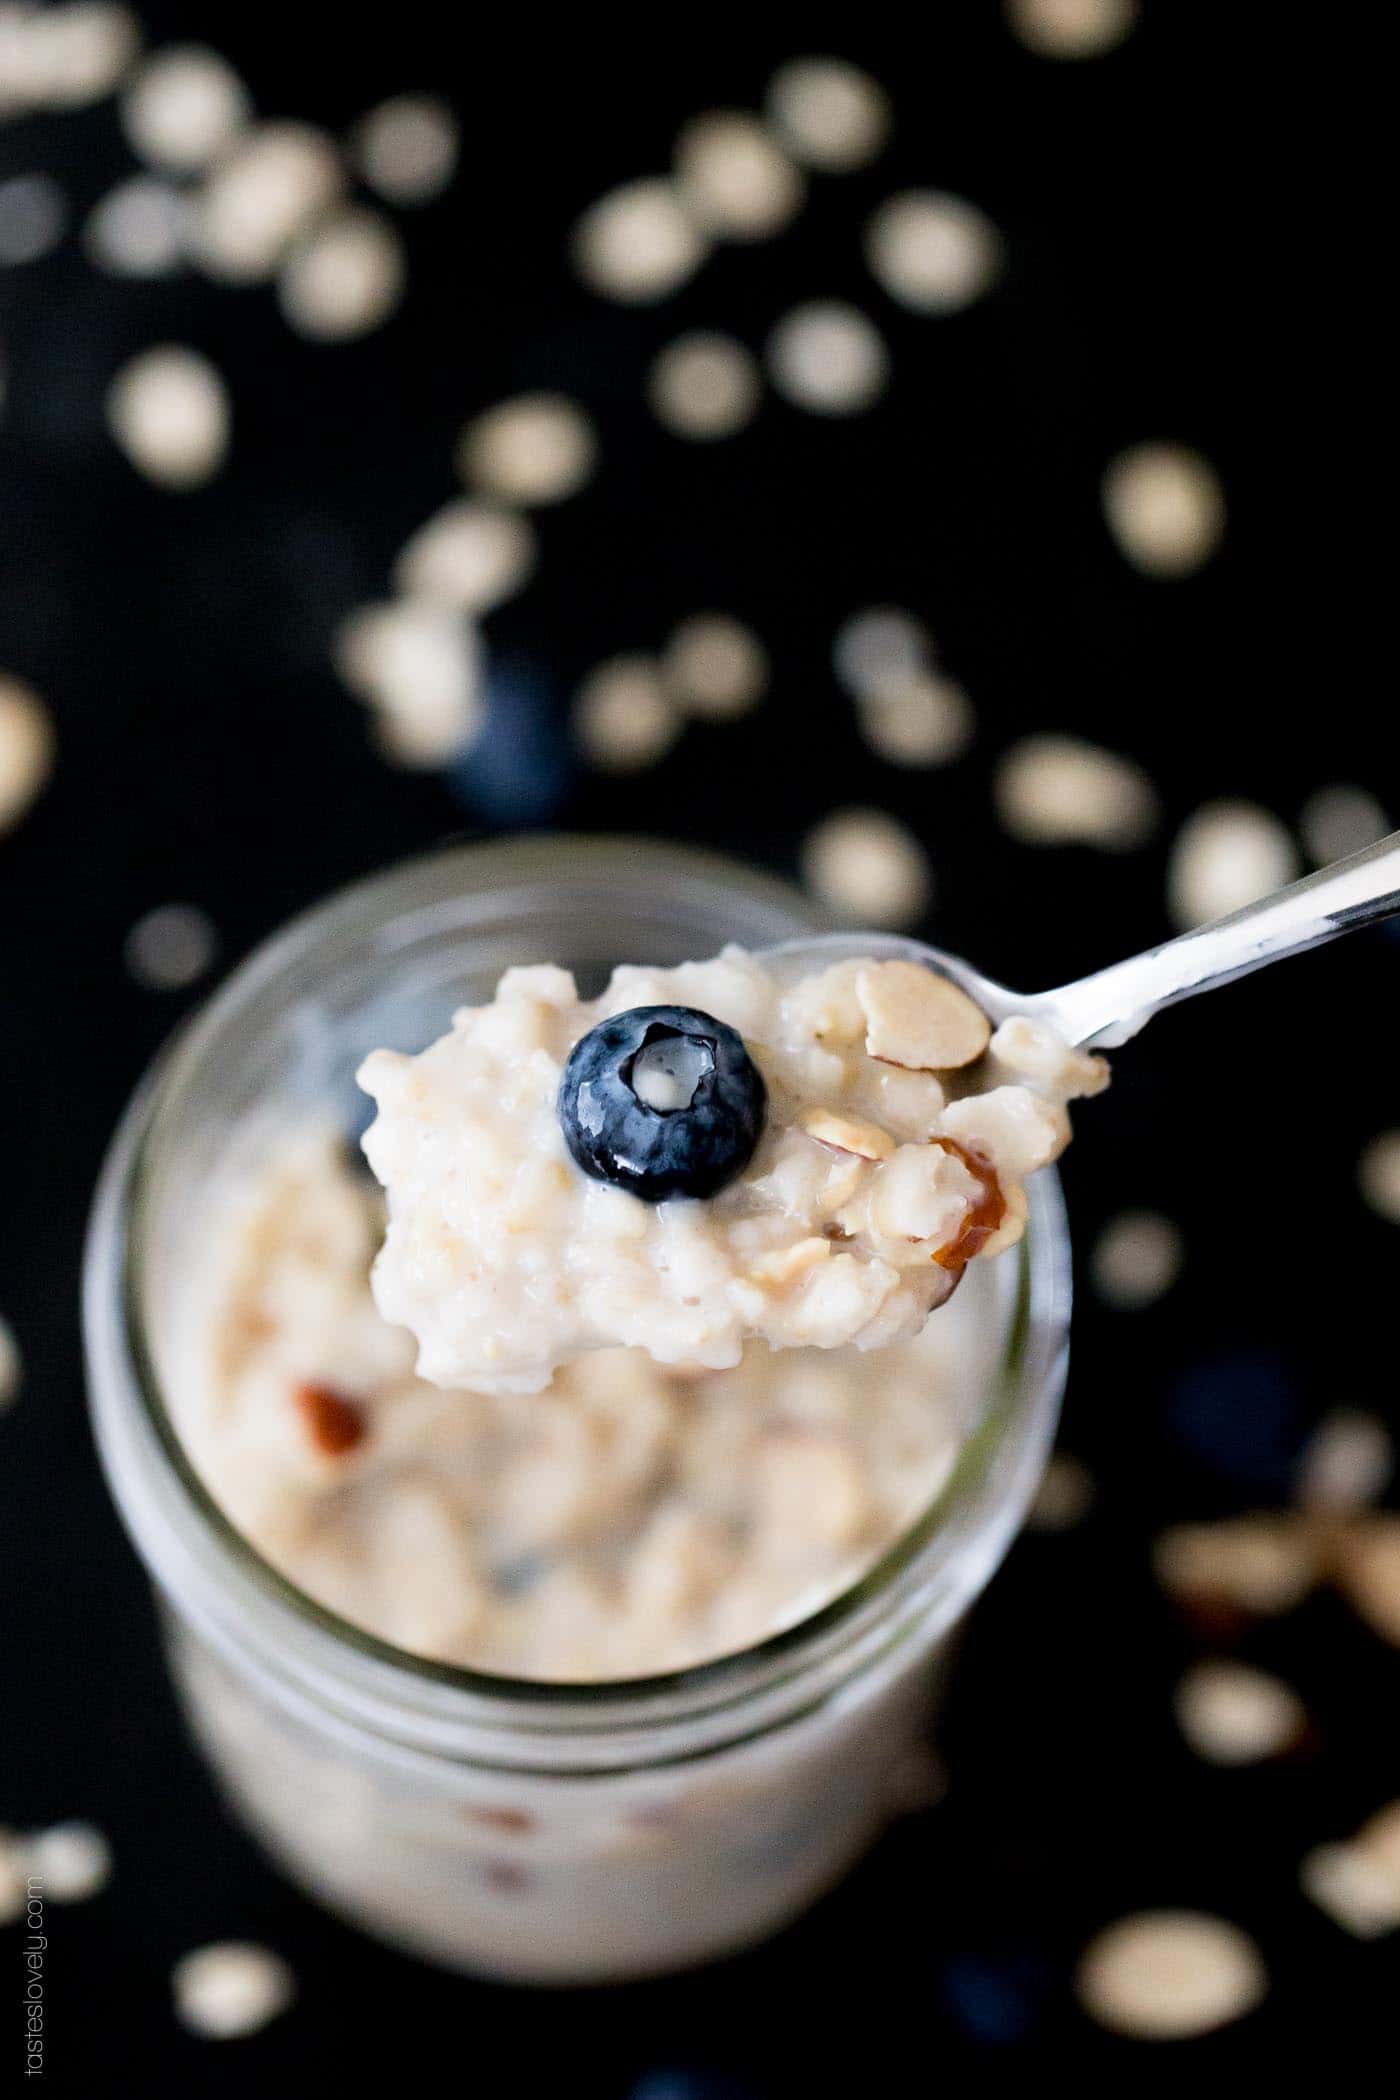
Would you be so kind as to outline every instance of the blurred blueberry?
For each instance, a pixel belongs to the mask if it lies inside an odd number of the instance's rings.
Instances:
[[[472,816],[495,827],[525,827],[548,824],[566,799],[574,779],[574,766],[565,721],[549,676],[526,658],[490,653],[485,682],[483,727],[465,754],[452,765],[448,777],[454,795]]]
[[[748,2085],[714,2071],[668,2067],[643,2074],[628,2096],[628,2100],[752,2100],[753,2089]]]
[[[1043,1966],[1028,1956],[1013,1955],[1001,1958],[977,1956],[956,1957],[943,1970],[942,1989],[947,2008],[960,2026],[978,2041],[994,2044],[1013,2044],[1025,2039],[1035,2026],[1046,1987]]]
[[[1270,1351],[1239,1350],[1193,1367],[1181,1375],[1168,1401],[1167,1418],[1170,1431],[1200,1464],[1238,1484],[1275,1493],[1287,1491],[1304,1432],[1297,1390],[1286,1359]]]

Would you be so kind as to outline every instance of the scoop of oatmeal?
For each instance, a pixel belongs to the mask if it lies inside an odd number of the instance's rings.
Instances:
[[[571,974],[548,965],[506,971],[490,1004],[458,1011],[450,1032],[416,1057],[378,1050],[358,1075],[379,1110],[363,1141],[366,1158],[387,1191],[389,1224],[372,1283],[381,1314],[416,1337],[418,1375],[438,1386],[500,1392],[541,1391],[559,1365],[598,1347],[630,1345],[664,1365],[732,1368],[750,1339],[778,1348],[876,1348],[913,1335],[954,1290],[967,1264],[1009,1248],[1025,1229],[1025,1178],[1058,1156],[1070,1138],[1066,1101],[1105,1086],[1108,1068],[1025,1017],[992,1028],[964,993],[922,966],[904,961],[848,960],[794,983],[781,980],[752,955],[733,946],[714,959],[667,970],[621,966],[598,1001],[580,1002]],[[766,1097],[760,1134],[740,1172],[711,1195],[650,1201],[579,1169],[560,1121],[561,1080],[575,1045],[609,1019],[646,1008],[693,1011],[738,1033]]]

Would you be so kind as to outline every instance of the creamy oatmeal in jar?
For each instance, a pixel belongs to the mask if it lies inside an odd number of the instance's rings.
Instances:
[[[490,1004],[458,1010],[451,1031],[417,1056],[377,1050],[359,1076],[379,1107],[363,1149],[388,1194],[388,1235],[374,1271],[374,1294],[385,1319],[417,1337],[419,1375],[436,1385],[505,1393],[542,1390],[557,1367],[595,1349],[628,1344],[666,1366],[736,1368],[745,1347],[884,1350],[917,1334],[973,1261],[1003,1252],[1025,1229],[1027,1177],[1059,1156],[1070,1136],[1066,1102],[1107,1084],[1107,1066],[1025,1017],[992,1027],[961,990],[919,963],[853,959],[790,982],[738,946],[712,959],[671,969],[617,968],[601,998],[581,1003],[569,971],[541,966],[506,971]]]
[[[933,1124],[971,1156],[983,1140],[941,1119],[1020,1087],[1052,1117],[1087,1076],[1014,1026],[975,1062],[929,1070],[881,1057],[849,973],[803,995],[837,1014],[834,1063],[804,1065],[826,1024],[801,1032],[747,956],[675,969],[733,939],[756,952],[818,932],[802,899],[752,871],[642,840],[529,840],[439,853],[333,898],[257,951],[191,1023],[133,1102],[111,1151],[92,1221],[85,1286],[88,1363],[97,1440],[117,1502],[156,1584],[170,1667],[189,1720],[231,1804],[279,1865],[319,1900],[398,1946],[474,1972],[538,1981],[621,1979],[670,1970],[752,1943],[813,1902],[876,1836],[922,1739],[952,1632],[1004,1553],[1044,1465],[1063,1377],[1069,1273],[1055,1173],[1031,1174],[1026,1235],[1001,1261],[970,1260],[951,1304],[880,1347],[812,1346],[798,1258],[789,1299],[775,1270],[758,1280],[775,1347],[738,1306],[736,1334],[708,1353],[679,1346],[669,1327],[688,1294],[663,1288],[674,1246],[745,1283],[758,1263],[818,1239],[872,1271],[883,1256],[853,1202]],[[523,1154],[519,1199],[540,1187],[512,1089],[540,1025],[555,1089],[600,1016],[617,1025],[639,1101],[659,1109],[703,1094],[732,1108],[727,1164],[709,1134],[630,1164],[651,1177],[647,1199],[605,1186],[556,1126],[538,1156],[576,1177],[576,1211],[519,1235],[546,1313],[567,1283],[563,1233],[594,1232],[598,1271],[629,1247],[658,1332],[564,1334],[550,1312],[529,1383],[540,1387],[556,1349],[571,1358],[539,1392],[440,1390],[418,1372],[415,1338],[376,1308],[368,1286],[385,1200],[340,1136],[360,1125],[354,1073],[376,1045],[431,1043],[461,1007],[482,1017],[502,1095],[492,1126],[487,1079],[466,1090],[473,1117]],[[892,1147],[848,1153],[797,1122],[807,1107],[884,1133]],[[691,1204],[659,1191],[679,1151],[686,1174],[733,1173]],[[948,1208],[929,1255],[1002,1229]],[[627,1042],[639,1001],[694,1003],[655,1034]],[[621,953],[640,964],[589,1009],[550,956],[592,994]],[[988,1151],[1015,1230],[1017,1173]],[[684,1211],[721,1219],[709,1251]],[[507,1269],[500,1310],[527,1316]],[[609,1132],[573,1133],[588,1160]],[[614,1227],[640,1211],[639,1243]],[[736,1189],[768,1178],[751,1208]]]
[[[810,1613],[858,1577],[932,1502],[952,1468],[961,1434],[953,1390],[986,1375],[989,1337],[978,1333],[973,1294],[918,1335],[871,1356],[749,1345],[739,1365],[723,1372],[665,1369],[640,1350],[601,1349],[563,1366],[543,1395],[446,1393],[414,1376],[412,1337],[386,1323],[370,1297],[369,1269],[383,1234],[383,1197],[332,1131],[313,1129],[282,1140],[256,1171],[234,1186],[187,1316],[176,1425],[210,1489],[245,1536],[304,1592],[355,1624],[411,1652],[509,1675],[557,1680],[641,1677],[744,1648]]]

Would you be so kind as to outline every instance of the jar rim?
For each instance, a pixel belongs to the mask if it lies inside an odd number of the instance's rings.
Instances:
[[[535,1680],[441,1661],[394,1646],[321,1605],[265,1559],[229,1518],[196,1470],[166,1403],[141,1301],[153,1161],[165,1121],[223,1029],[315,942],[318,951],[347,936],[363,944],[368,922],[389,926],[397,899],[423,908],[462,897],[459,875],[559,882],[558,858],[617,877],[617,855],[701,882],[742,889],[798,924],[825,929],[791,886],[724,856],[643,838],[551,835],[545,838],[463,845],[423,855],[346,886],[294,917],[255,949],[160,1054],[129,1107],[109,1152],[93,1213],[85,1265],[85,1306],[93,1413],[109,1483],[138,1550],[180,1608],[190,1602],[169,1579],[130,1505],[129,1450],[120,1448],[133,1432],[164,1477],[160,1484],[167,1519],[192,1518],[242,1589],[271,1607],[281,1636],[311,1644],[306,1659],[323,1684],[340,1663],[369,1673],[366,1692],[478,1723],[498,1713],[507,1727],[588,1728],[633,1718],[641,1722],[724,1710],[756,1689],[788,1683],[816,1656],[843,1655],[867,1633],[881,1603],[913,1584],[907,1607],[928,1596],[963,1538],[957,1519],[973,1517],[1028,1395],[1043,1402],[1027,1478],[1032,1484],[1052,1432],[1064,1375],[1069,1294],[1068,1239],[1057,1174],[1045,1169],[1030,1183],[1030,1219],[1021,1245],[996,1264],[1004,1339],[992,1381],[993,1399],[962,1441],[949,1477],[929,1504],[855,1580],[809,1614],[749,1645],[675,1670],[596,1680]],[[136,1405],[119,1425],[97,1364],[114,1343],[121,1352]],[[997,1562],[1024,1505],[1022,1497],[960,1605],[979,1589]]]

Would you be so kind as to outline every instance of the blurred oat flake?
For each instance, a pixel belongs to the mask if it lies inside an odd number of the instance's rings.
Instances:
[[[191,240],[194,258],[212,278],[237,285],[271,280],[295,244],[340,197],[345,186],[345,170],[333,139],[315,126],[291,120],[262,123],[238,134],[212,163],[193,203]]]
[[[30,687],[0,671],[0,837],[20,821],[44,787],[53,767],[55,744],[49,713],[42,700]]]
[[[0,1928],[16,1923],[25,1916],[28,1897],[28,1878],[23,1846],[12,1832],[0,1826]]]
[[[0,181],[0,267],[18,267],[38,261],[54,249],[62,239],[68,225],[68,201],[57,180],[45,173],[28,173]]]
[[[149,480],[176,491],[188,491],[210,481],[222,465],[230,442],[231,412],[226,388],[215,366],[200,353],[181,345],[161,345],[141,353],[118,372],[108,390],[106,408],[109,428],[133,466]]]
[[[873,322],[859,309],[839,301],[814,301],[793,309],[772,331],[767,346],[767,366],[774,386],[795,406],[823,416],[847,416],[868,409],[885,389],[889,375],[888,349]]]
[[[23,1364],[18,1342],[13,1330],[4,1317],[0,1314],[0,1410],[12,1405],[19,1395],[23,1376]]]
[[[1083,59],[1101,55],[1124,41],[1139,19],[1139,0],[1007,0],[1006,13],[1012,30],[1027,47],[1043,57],[1066,60]]]
[[[833,644],[833,665],[839,681],[857,698],[886,689],[927,669],[932,659],[933,644],[930,632],[917,616],[899,607],[869,607],[849,616],[838,631]]]
[[[112,1876],[112,1853],[106,1837],[93,1824],[75,1819],[33,1834],[24,1844],[27,1873],[41,1884],[45,1898],[61,1904],[89,1901],[104,1889]]]
[[[1335,1573],[1337,1584],[1361,1619],[1382,1639],[1400,1648],[1400,1515],[1384,1511],[1360,1515],[1343,1531],[1339,1543]]]
[[[361,608],[341,624],[335,647],[337,669],[347,687],[371,708],[379,747],[390,760],[409,768],[435,769],[464,753],[482,724],[482,654],[476,631],[454,607],[418,599],[401,599]]]
[[[95,204],[84,225],[82,239],[88,258],[99,268],[117,276],[140,279],[165,277],[179,269],[187,255],[189,206],[185,197],[171,184],[149,175],[134,175],[118,183]]]
[[[1290,1749],[1303,1734],[1308,1719],[1301,1701],[1291,1687],[1271,1674],[1232,1660],[1219,1658],[1201,1661],[1187,1670],[1177,1686],[1173,1704],[1178,1725],[1189,1746],[1206,1762],[1225,1767],[1244,1766],[1278,1756]]]
[[[1003,826],[1016,838],[1029,844],[1081,843],[1115,851],[1128,850],[1143,844],[1155,832],[1160,814],[1157,794],[1144,770],[1132,760],[1068,735],[1042,734],[1023,739],[1002,756],[995,777],[996,806]]]
[[[393,583],[400,593],[450,606],[470,615],[482,615],[518,592],[528,580],[537,559],[537,538],[528,520],[507,509],[471,499],[457,499],[440,509],[404,544],[393,569]]]
[[[209,970],[218,950],[218,937],[208,916],[196,907],[185,904],[169,904],[155,908],[140,919],[127,936],[124,950],[127,967],[137,982],[157,990],[183,989],[194,983]]]
[[[1102,496],[1107,524],[1124,557],[1144,574],[1160,578],[1180,578],[1197,571],[1216,552],[1225,530],[1225,502],[1220,480],[1211,464],[1199,453],[1178,444],[1146,443],[1123,452],[1110,465],[1104,477]]]
[[[885,145],[890,129],[889,101],[881,85],[856,66],[833,56],[795,59],[780,67],[770,81],[765,104],[768,117],[795,158],[813,170],[834,174],[850,172],[873,161]]]
[[[761,698],[768,684],[769,667],[767,653],[758,638],[740,622],[725,613],[699,613],[682,622],[671,635],[662,661],[663,675],[678,705],[689,714],[717,721],[730,720],[750,710]]]
[[[571,240],[572,259],[579,276],[595,293],[625,305],[655,304],[676,290],[693,275],[709,254],[710,240],[686,206],[676,183],[663,177],[649,177],[623,184],[598,199],[577,221]]]
[[[1203,805],[1181,828],[1172,846],[1168,870],[1168,906],[1173,921],[1184,931],[1240,909],[1293,880],[1300,871],[1299,857],[1285,826],[1266,809],[1243,800],[1224,800]]]
[[[252,116],[248,93],[232,66],[217,52],[203,45],[183,44],[165,46],[142,62],[120,99],[121,122],[133,151],[152,168],[175,175],[189,175],[202,170],[233,141]]]
[[[462,433],[457,450],[458,471],[466,483],[504,502],[531,507],[557,503],[576,493],[590,477],[597,459],[597,441],[590,421],[576,403],[559,393],[541,392],[507,399],[473,419]]]
[[[572,720],[575,738],[587,759],[602,772],[621,774],[638,772],[657,762],[673,746],[684,721],[658,661],[641,653],[618,655],[597,666],[582,683],[574,699]]]
[[[91,106],[113,92],[141,51],[141,29],[135,16],[127,7],[79,2],[38,9],[37,7],[0,5],[0,119],[35,112],[58,112]]]
[[[865,251],[871,272],[891,297],[916,312],[942,315],[957,312],[972,304],[994,284],[1002,268],[1002,236],[982,211],[958,197],[935,191],[907,191],[891,198],[875,212],[866,230]]]
[[[939,675],[925,671],[910,674],[860,695],[857,702],[862,733],[873,750],[891,764],[918,769],[946,764],[961,756],[973,738],[974,718],[971,704],[961,686]]]
[[[401,207],[419,206],[432,201],[448,187],[455,173],[460,145],[459,125],[451,109],[439,98],[428,94],[403,93],[380,104],[359,121],[352,135],[351,152],[366,183],[386,201]]]
[[[1091,1278],[1099,1297],[1122,1309],[1138,1310],[1158,1300],[1175,1283],[1184,1259],[1183,1239],[1177,1227],[1167,1217],[1146,1209],[1123,1212],[1104,1226],[1091,1255]]]
[[[1268,1986],[1267,1974],[1255,1943],[1234,1923],[1205,1914],[1182,1910],[1147,1912],[1123,1919],[1100,1933],[1085,1951],[1076,1976],[1076,1990],[1083,2008],[1101,2025],[1120,2034],[1145,2039],[1177,2039],[1207,2033],[1248,2014],[1264,1999]]]
[[[401,300],[406,278],[405,258],[398,231],[382,212],[355,206],[332,213],[315,224],[292,248],[279,273],[277,297],[290,327],[313,341],[327,342],[357,339],[377,328],[392,314]]]
[[[197,1949],[177,1960],[172,1973],[172,1991],[177,2018],[193,2033],[212,2039],[230,2039],[258,2032],[290,2005],[295,1995],[295,1980],[289,1965],[274,1952],[255,1943],[227,1941]]]
[[[1220,1606],[1258,1616],[1284,1615],[1314,1589],[1320,1573],[1314,1545],[1294,1515],[1256,1512],[1226,1520],[1175,1525],[1160,1535],[1153,1549],[1154,1574],[1164,1590],[1186,1606]]]
[[[658,421],[675,435],[697,441],[712,441],[736,434],[751,421],[761,401],[762,383],[757,364],[749,351],[735,339],[715,331],[697,331],[678,338],[659,353],[647,378],[647,401]]]
[[[933,889],[927,855],[913,834],[895,818],[879,810],[854,808],[833,813],[814,828],[802,847],[802,872],[806,882],[822,901],[856,926],[902,929],[917,923],[926,909]]]
[[[1400,1926],[1400,1800],[1374,1814],[1349,1841],[1319,1845],[1306,1855],[1299,1870],[1303,1892],[1339,1926],[1361,1940],[1378,1937]]]
[[[1352,1514],[1375,1503],[1384,1492],[1394,1469],[1394,1447],[1385,1423],[1357,1408],[1334,1409],[1317,1427],[1299,1459],[1294,1486],[1294,1498],[1303,1509],[1331,1516]]]
[[[860,732],[872,749],[889,763],[905,767],[930,767],[951,762],[965,750],[974,735],[975,719],[970,701],[962,688],[933,668],[934,644],[926,626],[912,614],[896,607],[875,607],[853,614],[840,626],[833,644],[833,666],[838,679],[855,701]]]
[[[681,132],[676,144],[675,172],[681,198],[699,225],[716,238],[741,242],[762,240],[778,232],[796,215],[805,198],[805,181],[796,166],[758,117],[743,111],[712,111],[692,120]]]
[[[1400,1128],[1379,1134],[1367,1144],[1361,1156],[1358,1173],[1362,1193],[1369,1206],[1384,1218],[1400,1224]],[[0,805],[0,828],[3,828],[3,807]]]
[[[1364,849],[1386,835],[1391,827],[1388,815],[1377,799],[1362,787],[1339,784],[1318,789],[1308,799],[1300,813],[1299,828],[1308,857],[1318,866],[1325,866]]]

